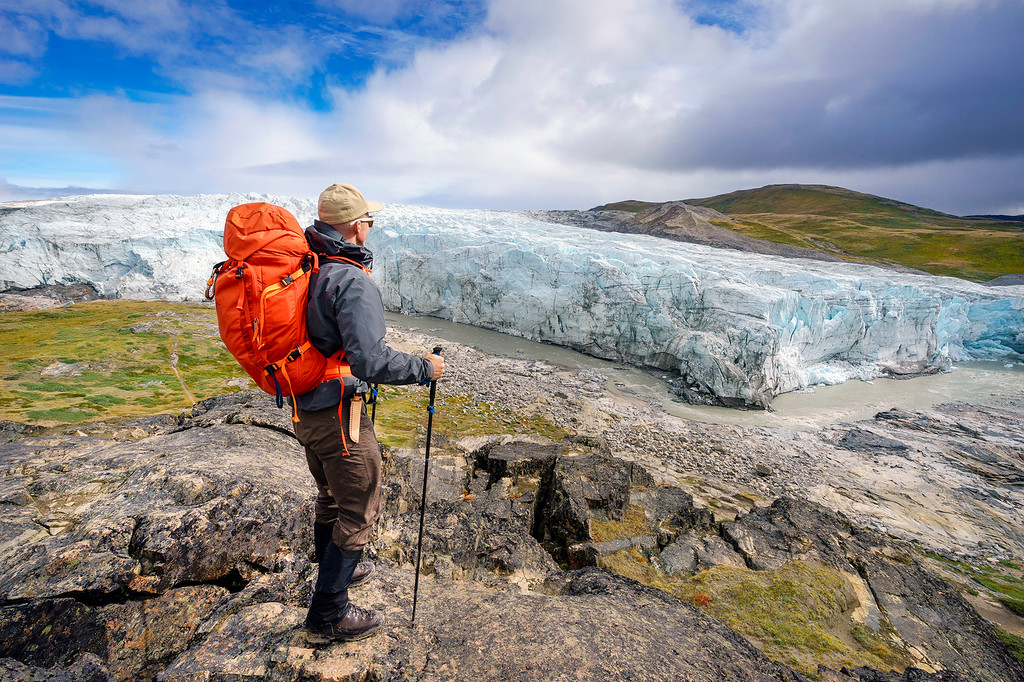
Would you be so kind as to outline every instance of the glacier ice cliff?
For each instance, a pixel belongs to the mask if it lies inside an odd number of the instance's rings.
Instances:
[[[572,348],[596,356],[678,372],[694,390],[712,394],[727,404],[767,406],[775,395],[814,384],[940,370],[957,361],[984,359],[1024,362],[1024,286],[991,288],[957,279],[894,272],[873,266],[790,259],[673,242],[653,237],[607,233],[542,222],[520,213],[387,205],[368,241],[376,256],[374,274],[390,310],[434,316]],[[305,225],[316,215],[314,200],[234,194],[187,197],[107,195],[0,204],[0,290],[27,288],[48,283],[89,283],[106,297],[199,300],[212,264],[223,259],[220,243],[224,217],[229,207],[249,201],[271,201],[285,206]]]

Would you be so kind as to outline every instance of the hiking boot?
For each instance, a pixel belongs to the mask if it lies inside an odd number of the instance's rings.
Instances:
[[[312,643],[343,642],[350,642],[360,640],[378,633],[386,618],[382,612],[371,609],[363,609],[350,602],[343,617],[338,622],[319,625],[312,623],[308,617],[304,626],[307,633],[307,640]]]
[[[373,563],[369,562],[359,562],[353,572],[349,588],[356,587],[368,581],[374,572],[375,568]]]

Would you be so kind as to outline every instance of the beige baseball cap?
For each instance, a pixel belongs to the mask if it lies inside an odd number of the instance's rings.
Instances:
[[[379,211],[384,207],[379,203],[367,201],[361,192],[353,185],[342,183],[335,183],[328,187],[320,194],[318,202],[318,214],[320,220],[331,225],[338,225],[349,222],[367,213]]]

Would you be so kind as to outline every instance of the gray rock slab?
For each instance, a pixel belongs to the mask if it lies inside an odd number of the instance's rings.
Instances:
[[[910,449],[905,443],[861,428],[853,428],[840,440],[839,445],[850,450],[869,450],[874,449],[898,452]]]
[[[384,568],[376,580],[358,595],[362,605],[387,611],[382,634],[357,643],[312,647],[295,626],[304,613],[283,604],[264,604],[245,609],[229,619],[201,645],[180,656],[161,678],[166,681],[191,679],[358,680],[366,679],[471,680],[567,679],[737,681],[796,681],[805,679],[782,665],[769,660],[742,637],[688,605],[665,594],[596,569],[567,574],[549,585],[550,594],[493,591],[472,583],[454,583],[429,577],[420,579],[416,626],[410,627],[412,572]]]
[[[188,681],[200,679],[239,679],[261,680],[272,679],[274,652],[293,638],[297,627],[305,617],[305,610],[277,603],[264,603],[245,608],[236,614],[227,617],[220,628],[208,636],[202,644],[177,658],[163,673],[160,679],[166,682]]]

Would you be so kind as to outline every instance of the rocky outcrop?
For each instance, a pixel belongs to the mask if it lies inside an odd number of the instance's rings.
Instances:
[[[76,302],[96,300],[100,296],[93,287],[87,284],[49,284],[26,289],[10,289],[0,294],[0,312],[28,312],[44,310],[72,304]]]
[[[202,406],[180,424],[166,423],[141,440],[103,440],[87,436],[29,437],[3,445],[3,477],[0,482],[3,551],[0,555],[0,616],[4,655],[45,666],[61,663],[74,654],[92,652],[105,660],[111,675],[121,680],[147,674],[185,649],[189,640],[225,599],[259,576],[300,570],[307,565],[308,518],[312,504],[303,453],[278,416],[259,396],[237,394]],[[150,419],[135,428],[152,432]]]
[[[992,635],[992,630],[952,586],[926,570],[913,558],[912,549],[899,546],[878,533],[857,527],[817,506],[796,499],[782,498],[769,507],[757,510],[732,522],[722,523],[722,535],[755,571],[777,568],[790,561],[821,562],[838,569],[855,585],[867,623],[896,641],[920,663],[959,672],[971,680],[1020,680],[1024,672]]]
[[[643,468],[579,443],[548,444],[507,440],[441,450],[431,463],[417,623],[410,629],[415,544],[423,470],[418,451],[394,451],[386,460],[385,514],[368,553],[378,564],[377,577],[355,593],[358,603],[388,612],[384,634],[357,644],[313,648],[299,629],[314,575],[309,534],[313,488],[287,415],[262,394],[240,393],[207,401],[179,420],[149,419],[96,435],[15,433],[0,449],[0,671],[6,679],[448,680],[465,679],[802,680],[797,672],[771,661],[740,635],[687,602],[591,565],[566,572],[553,560],[581,544],[595,549],[575,555],[593,564],[604,541],[593,531],[624,523],[639,538],[633,546],[655,558],[693,550],[693,567],[678,559],[678,572],[740,560],[748,566],[768,566],[792,560],[814,560],[840,567],[867,586],[880,620],[945,671],[938,676],[886,677],[876,671],[826,672],[835,679],[1024,679],[969,606],[881,536],[861,530],[806,502],[787,500],[721,525],[680,489],[658,485]]]

